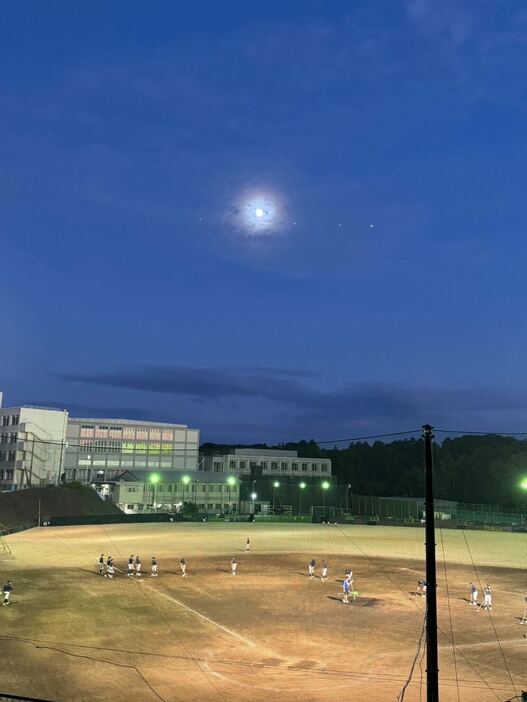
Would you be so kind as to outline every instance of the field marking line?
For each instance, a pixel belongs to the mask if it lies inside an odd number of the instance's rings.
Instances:
[[[234,637],[251,647],[255,648],[256,644],[251,640],[246,638],[234,631],[210,618],[196,610],[186,605],[170,595],[166,594],[147,584],[143,581],[139,581],[143,587],[148,589],[154,592],[158,595],[172,602],[191,613],[223,631],[229,635]]]
[[[456,649],[469,649],[491,648],[496,646],[496,640],[491,640],[493,641],[488,641],[469,643],[456,644]],[[515,645],[522,646],[527,646],[527,642],[521,638],[517,638],[513,639],[500,639],[500,643],[502,644],[514,646]],[[439,649],[451,647],[451,642],[447,644],[439,644]]]

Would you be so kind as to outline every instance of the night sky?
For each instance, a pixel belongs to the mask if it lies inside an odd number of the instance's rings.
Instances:
[[[411,429],[426,422],[457,430],[527,430],[526,217],[527,9],[522,1],[464,3],[458,0],[227,2],[24,2],[3,6],[0,34],[0,384],[6,405],[27,403],[68,408],[75,416],[105,416],[168,420],[200,427],[203,441],[284,441],[305,438],[325,439]]]

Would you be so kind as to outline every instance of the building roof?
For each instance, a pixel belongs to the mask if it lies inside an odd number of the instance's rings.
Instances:
[[[165,422],[161,422],[141,420],[134,420],[123,418],[89,418],[69,417],[70,423],[110,424],[116,424],[142,426],[164,427],[189,429],[188,425]],[[190,429],[195,431],[198,429]]]
[[[199,471],[177,471],[155,470],[125,470],[113,480],[104,482],[149,482],[150,477],[155,474],[160,476],[159,483],[171,483],[180,482],[184,476],[190,477],[192,482],[211,483],[221,483],[226,482],[227,474],[223,472]]]

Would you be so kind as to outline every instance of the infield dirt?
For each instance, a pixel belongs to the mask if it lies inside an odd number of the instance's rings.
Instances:
[[[188,702],[206,700],[277,701],[394,700],[409,673],[423,627],[424,599],[410,596],[424,572],[424,531],[419,528],[260,524],[185,524],[169,523],[32,529],[6,538],[12,554],[0,558],[1,577],[14,581],[12,604],[0,610],[0,692],[39,697],[59,702],[184,700]],[[447,530],[437,533],[438,587],[441,700],[445,702],[507,700],[527,687],[527,626],[520,625],[527,585],[527,535]],[[491,583],[494,592],[492,614],[468,606],[469,582]],[[404,702],[425,699],[425,659],[419,656]],[[342,604],[341,581],[346,568],[352,567],[358,598],[353,605]],[[100,553],[111,554],[119,571],[112,581],[97,574],[96,562]],[[307,562],[314,556],[319,577],[322,558],[329,564],[329,581],[307,578]],[[144,573],[140,579],[125,576],[128,555],[141,555]],[[159,559],[159,578],[149,577],[151,555]],[[188,579],[181,578],[179,560],[183,555],[188,563]],[[230,575],[230,558],[238,558],[238,575]],[[246,536],[251,538],[251,553],[244,551]]]

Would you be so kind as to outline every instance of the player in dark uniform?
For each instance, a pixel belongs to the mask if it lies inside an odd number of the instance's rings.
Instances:
[[[101,554],[98,561],[99,567],[99,573],[101,576],[104,575],[104,554]]]
[[[151,563],[151,576],[156,577],[158,574],[157,570],[158,568],[157,560],[155,556],[152,556]]]
[[[135,556],[131,555],[128,560],[128,576],[133,576],[134,574],[134,557]]]
[[[136,555],[135,560],[135,572],[136,576],[141,576],[141,561],[138,555]]]
[[[14,589],[10,580],[8,580],[6,584],[3,587],[3,606],[7,606],[10,602],[9,603],[11,593]]]

